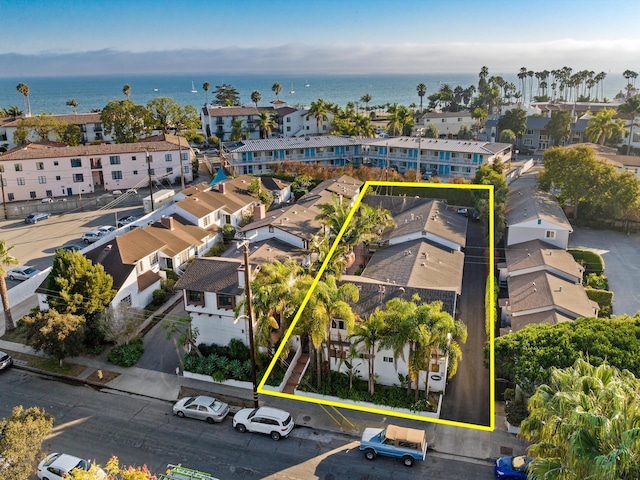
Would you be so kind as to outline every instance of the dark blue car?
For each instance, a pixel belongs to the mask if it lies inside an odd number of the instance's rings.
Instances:
[[[513,480],[527,480],[528,476],[528,471],[532,458],[525,456],[505,456],[496,460],[495,469],[495,475],[497,479],[506,480],[506,479]]]

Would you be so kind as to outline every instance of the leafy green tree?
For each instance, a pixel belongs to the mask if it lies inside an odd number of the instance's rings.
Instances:
[[[25,316],[22,321],[25,327],[26,343],[37,350],[42,351],[55,359],[62,365],[64,359],[70,356],[76,356],[84,350],[85,330],[85,319],[81,316],[68,313],[60,313],[52,308],[45,312],[39,312],[34,315]]]
[[[163,133],[174,132],[178,135],[183,131],[188,130],[197,130],[202,125],[196,109],[192,106],[188,105],[183,108],[176,101],[171,98],[165,97],[156,97],[149,102],[146,107],[152,119],[152,126],[154,130],[161,130]]]
[[[439,132],[435,124],[431,123],[423,130],[423,137],[428,138],[439,138]]]
[[[38,141],[47,141],[53,138],[61,143],[63,135],[70,126],[70,124],[60,120],[53,116],[49,115],[40,115],[23,119],[18,122],[14,136],[14,142],[19,145],[23,145],[29,143],[30,138],[36,137]]]
[[[520,425],[520,435],[531,443],[528,452],[533,458],[530,475],[542,478],[607,480],[612,479],[637,479],[640,468],[640,443],[638,439],[638,424],[640,416],[638,379],[628,371],[621,371],[605,363],[596,367],[579,358],[571,367],[564,369],[552,369],[549,383],[539,387],[529,402],[529,416]]]
[[[619,113],[624,114],[631,119],[631,122],[629,134],[629,138],[627,148],[627,154],[630,155],[631,153],[631,144],[633,136],[633,128],[635,125],[636,119],[640,114],[640,97],[635,96],[627,99],[624,104],[620,105],[617,110]]]
[[[222,85],[216,86],[215,95],[216,100],[214,102],[215,105],[222,106],[240,106],[240,95],[236,88],[229,84],[223,83]]]
[[[625,119],[613,119],[613,117],[616,113],[616,109],[610,109],[606,108],[596,113],[589,121],[585,130],[585,134],[589,140],[589,141],[603,145],[607,142],[614,143],[616,139],[621,138],[624,129]]]
[[[544,170],[539,175],[538,183],[542,190],[549,191],[552,185],[561,191],[556,195],[561,205],[569,202],[573,207],[573,218],[577,219],[579,202],[593,198],[601,193],[596,190],[600,183],[599,174],[602,163],[596,159],[592,149],[586,146],[580,146],[573,148],[553,147],[546,150],[543,157]]]
[[[67,124],[56,131],[56,136],[58,141],[69,146],[79,146],[82,142],[82,132],[81,128],[77,125],[73,124]]]
[[[105,466],[104,471],[108,476],[108,480],[157,480],[156,476],[152,474],[146,465],[138,466],[121,466],[118,457],[112,456]],[[76,469],[71,472],[70,480],[104,480],[104,474],[98,464],[92,463],[90,470]]]
[[[552,112],[551,117],[547,124],[546,128],[552,141],[552,145],[556,146],[561,145],[568,140],[571,134],[571,112],[564,110]]]
[[[153,116],[143,105],[136,105],[132,100],[114,100],[109,102],[103,109],[101,113],[101,120],[106,135],[112,135],[117,143],[132,143],[137,142],[138,138],[147,134],[152,130],[153,124]]]
[[[515,144],[516,140],[516,136],[514,132],[509,129],[505,129],[500,131],[499,140],[499,142],[506,143]]]
[[[502,174],[496,170],[499,166],[482,165],[476,172],[473,183],[483,185],[494,185],[494,240],[497,245],[503,237],[506,226],[506,206],[508,191],[508,186]],[[489,215],[491,214],[488,196],[485,192],[479,192],[476,196],[476,207],[483,225],[487,230],[489,227]]]
[[[5,279],[6,271],[5,267],[11,267],[19,264],[18,259],[9,253],[15,246],[7,246],[5,239],[0,239],[0,296],[2,300],[5,322],[5,331],[8,332],[15,330],[16,326],[13,320],[10,302],[8,296],[8,292]]]
[[[457,135],[459,140],[470,140],[473,136],[473,134],[471,130],[468,125],[464,124],[460,127],[460,128]]]
[[[0,451],[4,457],[3,461],[7,463],[7,467],[1,472],[3,480],[23,480],[31,477],[35,462],[42,457],[42,444],[52,431],[54,422],[53,417],[38,407],[25,408],[21,405],[13,408],[11,417],[0,420]]]
[[[521,138],[526,129],[526,113],[522,108],[517,108],[506,111],[504,115],[498,120],[498,127],[501,131],[507,129],[511,130],[516,136],[516,138]]]

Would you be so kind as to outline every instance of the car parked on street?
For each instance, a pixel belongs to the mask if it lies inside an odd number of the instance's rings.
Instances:
[[[59,249],[66,251],[78,251],[83,249],[85,247],[83,246],[78,245],[74,244],[70,244],[72,245],[68,245],[60,247]]]
[[[99,240],[105,233],[102,231],[96,230],[92,230],[83,233],[82,238],[83,242],[87,244],[93,243]]]
[[[100,226],[95,230],[103,232],[105,235],[116,230],[116,227],[112,226]]]
[[[392,425],[388,425],[385,429],[368,427],[364,431],[361,438],[359,449],[364,452],[365,458],[369,460],[373,460],[379,455],[402,459],[403,464],[410,468],[416,460],[425,460],[427,450],[426,431]]]
[[[505,456],[497,459],[495,465],[495,475],[497,479],[523,480],[527,480],[528,476],[529,465],[534,458],[522,455],[520,456]]]
[[[41,203],[45,204],[48,203],[53,203],[54,201],[54,199],[50,197],[46,197],[46,198],[41,199]]]
[[[0,351],[0,370],[4,370],[8,368],[13,365],[13,361],[12,357],[8,354],[4,352]]]
[[[25,223],[30,224],[34,224],[42,220],[50,218],[50,214],[45,212],[35,212],[33,213],[28,215],[25,219]]]
[[[243,433],[246,431],[266,434],[276,441],[288,436],[294,427],[294,422],[291,416],[288,412],[278,409],[270,407],[260,407],[255,409],[249,408],[243,409],[237,412],[233,418],[233,426],[238,432]]]
[[[8,270],[7,277],[11,280],[20,280],[24,281],[40,273],[41,271],[32,266],[21,266]]]
[[[137,217],[133,216],[128,216],[118,220],[117,224],[119,228],[134,222],[137,221]]]
[[[182,418],[187,417],[207,421],[209,424],[222,422],[229,412],[229,405],[215,398],[208,396],[195,396],[191,397],[186,397],[178,400],[173,408],[173,413]]]
[[[68,480],[70,472],[75,469],[81,469],[87,471],[91,469],[91,462],[72,455],[61,453],[52,453],[40,462],[37,468],[37,477],[43,480]],[[99,469],[99,477],[106,479],[107,475],[102,469]]]

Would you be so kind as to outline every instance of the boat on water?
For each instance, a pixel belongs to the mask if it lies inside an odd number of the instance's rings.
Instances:
[[[309,81],[307,81],[304,86],[306,87],[310,87],[310,84],[307,82]]]
[[[153,91],[156,92],[158,91],[158,88],[154,88]]]
[[[197,93],[197,89],[196,91],[193,80],[192,82],[192,86],[191,93]]]
[[[295,90],[293,84],[292,84],[290,92],[291,94],[295,94]]]

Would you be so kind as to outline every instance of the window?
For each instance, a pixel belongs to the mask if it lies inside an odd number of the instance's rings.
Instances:
[[[72,158],[70,161],[72,169],[73,168],[78,168],[82,166],[82,163],[80,158]]]
[[[48,197],[53,197],[53,194],[51,190],[46,190],[45,196],[46,195]]]
[[[61,180],[61,176],[57,176],[55,177],[56,181],[60,181]]]
[[[46,184],[46,176],[38,176],[38,183],[41,184]]]
[[[210,218],[208,214],[207,216],[203,217],[203,226],[206,227],[210,224]]]
[[[22,164],[18,163],[16,164],[14,164],[15,171],[23,171],[23,169]]]
[[[173,167],[167,167],[166,169],[166,173],[169,174],[173,172]]]
[[[196,305],[203,306],[205,305],[204,296],[204,292],[195,291],[189,290],[188,289],[186,293],[187,295],[187,304],[192,305]]]
[[[137,160],[136,156],[132,156],[131,159],[132,161],[136,161]]]
[[[291,118],[289,117],[287,117],[286,120],[287,123],[290,123],[291,122]]]
[[[268,229],[269,233],[273,233],[274,232],[274,228],[273,225],[269,225]]]
[[[127,305],[131,305],[131,295],[128,295],[122,299],[120,303],[126,304]]]
[[[172,162],[172,155],[171,153],[167,153],[166,155],[165,153],[165,161],[168,162]]]
[[[44,163],[42,162],[36,162],[36,169],[39,170],[44,170]]]
[[[73,182],[76,183],[80,183],[84,182],[84,178],[83,174],[73,174]]]
[[[225,224],[231,224],[231,216],[229,215],[224,215],[224,220]]]
[[[235,298],[233,295],[217,294],[217,300],[218,308],[223,309],[231,309],[235,308]]]
[[[344,330],[345,328],[345,324],[343,320],[334,320],[336,319],[332,320],[332,328]]]
[[[54,166],[58,166],[59,164],[59,162],[57,161],[52,162],[54,163]]]
[[[123,178],[122,171],[113,171],[111,173],[112,175],[112,179],[115,180],[122,180]]]
[[[556,232],[552,230],[547,230],[545,233],[545,238],[552,239],[556,238],[555,237]]]
[[[36,197],[36,193],[35,191],[31,191],[30,194],[30,198],[33,199],[38,198]]]
[[[119,156],[110,156],[110,164],[113,165],[120,165],[121,161]]]
[[[25,178],[23,177],[18,177],[17,180],[17,185],[25,185]]]
[[[13,201],[15,198],[13,193],[8,193],[8,199],[9,201]]]
[[[181,158],[183,163],[189,160],[189,153],[187,152],[183,152]]]
[[[393,357],[387,357],[383,356],[383,362],[388,363],[393,363]]]
[[[446,119],[444,117],[442,120],[441,118],[441,123],[446,123]]]
[[[157,264],[158,262],[158,253],[156,252],[154,253],[148,257],[150,265],[153,266]]]
[[[154,168],[150,168],[148,172],[150,176],[151,175],[155,175],[155,170]]]

